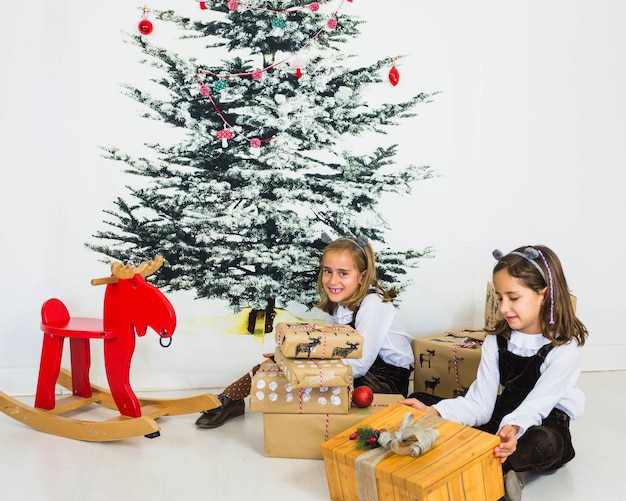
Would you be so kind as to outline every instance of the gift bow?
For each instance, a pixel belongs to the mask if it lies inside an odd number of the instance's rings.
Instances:
[[[409,412],[404,416],[401,427],[397,432],[381,431],[378,440],[379,443],[382,447],[400,455],[418,457],[430,449],[439,436],[438,430],[424,425],[430,416],[423,417],[413,425],[414,415]]]

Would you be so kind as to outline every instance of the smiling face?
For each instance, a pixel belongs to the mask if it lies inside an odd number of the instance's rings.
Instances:
[[[352,295],[356,293],[363,279],[365,272],[359,272],[351,255],[347,250],[335,251],[327,251],[323,258],[322,265],[322,282],[324,289],[330,300],[334,303],[341,303],[349,299]]]
[[[545,295],[545,289],[539,293],[528,287],[519,279],[511,276],[507,270],[503,269],[495,273],[493,277],[494,288],[500,301],[499,309],[510,328],[526,334],[538,334],[542,332],[541,314],[541,310]]]

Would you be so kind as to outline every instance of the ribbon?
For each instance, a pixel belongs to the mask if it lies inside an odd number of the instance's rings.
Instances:
[[[391,451],[380,448],[376,448],[358,456],[355,461],[355,469],[358,489],[359,501],[378,501],[378,495],[375,468],[377,464],[389,456],[393,454]]]
[[[381,431],[378,441],[382,447],[400,455],[406,456],[419,457],[431,448],[439,436],[439,431],[432,427],[445,421],[437,416],[424,416],[413,425],[414,415],[409,412],[404,416],[401,427],[397,432]]]
[[[378,493],[375,469],[377,464],[395,453],[407,456],[418,457],[430,449],[439,436],[439,432],[434,427],[446,421],[441,417],[430,415],[424,416],[413,425],[414,415],[410,412],[404,416],[400,429],[396,432],[381,431],[378,440],[381,447],[370,450],[358,456],[355,460],[355,469],[357,481],[359,501],[378,501]]]

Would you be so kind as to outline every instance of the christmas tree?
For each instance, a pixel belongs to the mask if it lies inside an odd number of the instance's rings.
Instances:
[[[378,205],[383,193],[409,194],[413,182],[433,176],[430,168],[411,165],[398,168],[394,163],[398,145],[374,146],[349,139],[368,133],[385,134],[387,129],[415,115],[413,107],[431,99],[429,94],[420,93],[400,103],[369,106],[365,94],[369,88],[396,83],[399,74],[389,59],[373,61],[366,66],[351,65],[346,43],[359,35],[360,19],[342,13],[344,1],[312,3],[296,6],[288,2],[255,0],[253,5],[224,0],[200,3],[198,20],[169,11],[152,13],[156,23],[175,23],[183,41],[207,43],[194,58],[183,58],[170,49],[152,44],[149,36],[141,33],[130,37],[146,56],[142,63],[153,66],[161,76],[153,79],[164,92],[156,94],[127,84],[128,96],[147,107],[146,117],[159,120],[184,131],[184,139],[173,144],[150,144],[156,158],[142,158],[126,154],[114,147],[105,148],[107,158],[125,163],[127,173],[146,178],[140,187],[129,187],[130,196],[115,200],[115,210],[107,210],[109,230],[96,232],[97,243],[86,243],[89,248],[119,261],[143,261],[160,253],[168,263],[156,277],[156,285],[172,290],[194,290],[198,298],[224,299],[236,312],[245,307],[269,311],[294,302],[310,307],[318,300],[315,288],[323,232],[334,237],[350,234],[370,238],[377,252],[380,282],[405,287],[403,276],[423,258],[432,256],[432,249],[391,251],[384,243],[389,224],[381,218]],[[391,65],[388,82],[381,76]],[[215,53],[228,56],[217,61]]]

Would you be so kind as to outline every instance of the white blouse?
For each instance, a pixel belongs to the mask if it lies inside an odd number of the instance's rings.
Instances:
[[[379,354],[387,364],[408,369],[414,364],[414,358],[412,348],[412,337],[406,332],[398,315],[398,311],[391,302],[385,302],[376,294],[372,293],[367,295],[363,300],[358,310],[355,328],[363,337],[363,356],[359,359],[345,359],[344,361],[352,366],[354,378],[365,376]],[[331,323],[348,324],[353,320],[353,311],[338,304],[331,318]]]
[[[555,407],[565,412],[573,419],[580,417],[584,412],[585,395],[576,385],[581,370],[580,351],[576,341],[572,340],[566,344],[556,346],[549,352],[540,368],[540,376],[532,391],[516,409],[501,420],[500,428],[507,424],[519,426],[518,439],[529,427],[539,425]],[[465,396],[444,400],[434,406],[443,418],[469,426],[477,426],[487,423],[491,418],[499,388],[499,356],[496,335],[487,335],[484,341],[476,380],[472,384]],[[514,330],[508,343],[508,350],[519,356],[529,357],[537,353],[542,346],[550,341],[541,334],[525,334]]]

